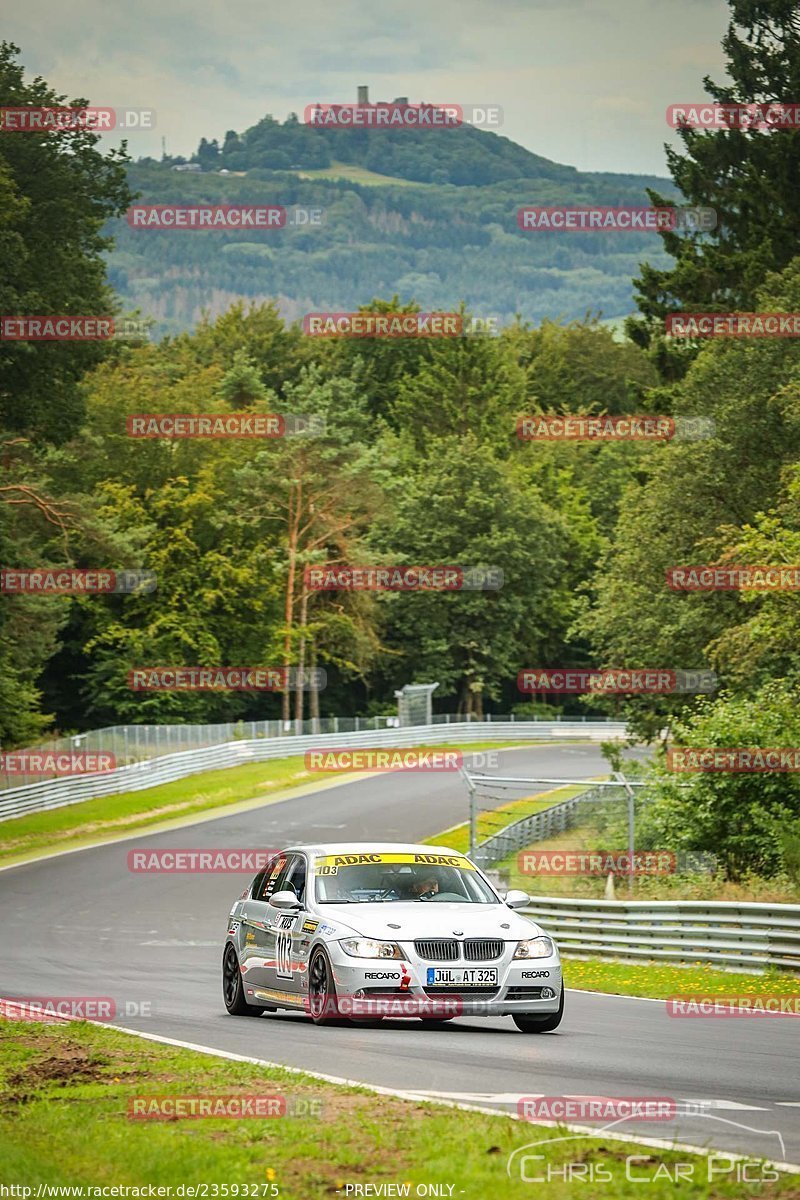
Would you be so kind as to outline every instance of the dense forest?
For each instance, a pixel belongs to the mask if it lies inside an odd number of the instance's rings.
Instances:
[[[275,303],[282,317],[291,323],[311,309],[354,310],[372,295],[398,296],[402,302],[449,310],[459,298],[477,315],[508,325],[515,320],[582,319],[588,312],[619,321],[635,310],[632,276],[645,255],[658,268],[670,262],[654,233],[592,232],[564,234],[519,229],[516,211],[526,204],[646,205],[648,187],[678,196],[670,180],[644,176],[582,173],[540,157],[500,136],[469,127],[438,131],[326,130],[309,127],[292,115],[282,124],[268,117],[240,135],[229,132],[221,147],[204,139],[192,161],[199,171],[186,173],[182,159],[143,159],[129,165],[128,182],[142,204],[267,203],[322,210],[321,224],[252,232],[216,230],[184,236],[131,226],[121,217],[107,223],[116,245],[109,256],[109,280],[128,308],[140,308],[154,318],[153,336],[188,331],[206,314],[216,318],[238,298]],[[356,178],[339,177],[351,167]]]

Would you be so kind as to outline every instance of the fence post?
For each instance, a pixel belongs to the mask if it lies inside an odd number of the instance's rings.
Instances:
[[[469,820],[469,854],[471,858],[474,855],[477,847],[477,819],[476,790],[471,780],[466,776],[469,790],[469,801],[470,805]]]
[[[621,782],[626,789],[628,802],[628,852],[629,858],[628,891],[630,896],[633,891],[635,839],[635,823],[634,792],[624,775],[620,772],[614,772],[614,778]]]

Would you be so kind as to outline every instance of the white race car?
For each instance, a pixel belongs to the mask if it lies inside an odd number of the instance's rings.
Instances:
[[[457,1016],[511,1016],[522,1032],[551,1032],[559,1026],[564,1012],[564,993],[558,948],[536,923],[514,911],[529,902],[525,892],[513,891],[501,898],[482,873],[465,855],[443,846],[355,843],[289,847],[273,858],[230,910],[223,956],[223,996],[230,1014],[256,1016],[279,1008],[304,1012],[320,1025],[335,1020],[409,1016],[436,1023]]]

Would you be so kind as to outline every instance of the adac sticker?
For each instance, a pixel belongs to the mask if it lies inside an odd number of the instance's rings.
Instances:
[[[319,922],[315,920],[306,919],[302,926],[302,932],[307,933],[315,933],[319,925]]]
[[[474,866],[464,855],[450,855],[433,853],[391,852],[383,853],[377,852],[330,855],[321,857],[316,860],[317,875],[336,874],[339,868],[367,864],[403,864],[433,866],[449,866],[475,870]]]

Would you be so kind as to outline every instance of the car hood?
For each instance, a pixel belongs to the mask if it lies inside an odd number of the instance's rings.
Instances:
[[[538,924],[501,904],[468,904],[418,901],[414,902],[369,903],[340,905],[326,904],[319,907],[325,918],[348,927],[360,936],[380,940],[407,941],[426,938],[450,938],[457,937],[498,938],[509,941],[529,939],[544,932]]]

